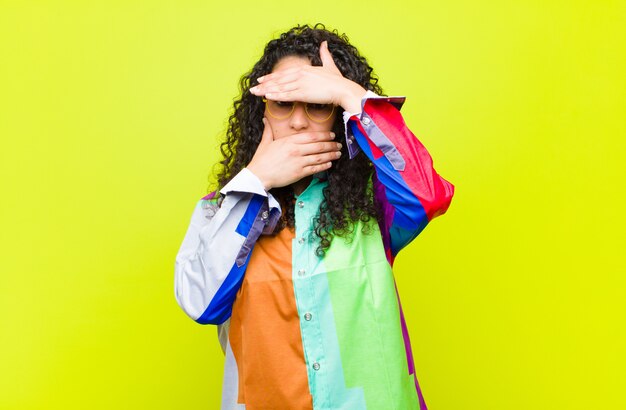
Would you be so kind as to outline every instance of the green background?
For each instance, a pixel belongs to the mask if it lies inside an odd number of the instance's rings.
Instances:
[[[223,361],[215,327],[195,325],[176,305],[173,290],[174,260],[197,200],[204,194],[239,78],[260,56],[265,42],[297,23],[322,22],[345,33],[373,65],[387,94],[408,96],[403,111],[406,122],[432,153],[436,169],[457,187],[449,213],[435,220],[397,259],[395,272],[412,338],[418,377],[431,410],[550,409],[626,409],[625,259],[626,91],[626,1],[407,1],[322,1],[312,2],[14,1],[0,1],[0,209],[0,409],[134,409],[219,408]]]

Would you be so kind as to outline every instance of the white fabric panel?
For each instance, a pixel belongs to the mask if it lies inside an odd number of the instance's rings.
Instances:
[[[246,211],[253,194],[268,195],[257,177],[245,168],[221,190],[227,193],[220,208],[208,201],[200,200],[194,210],[188,230],[176,258],[175,269],[175,296],[180,306],[192,319],[197,320],[204,312],[229,273],[246,238],[235,231]],[[269,201],[278,204],[272,195]]]
[[[226,349],[222,395],[221,410],[245,410],[245,404],[237,404],[238,390],[238,373],[236,361],[229,342],[227,342]]]
[[[229,182],[220,190],[220,193],[225,194],[233,191],[240,192],[246,192],[253,193],[264,196],[267,196],[268,194],[258,177],[252,172],[248,168],[244,168]]]

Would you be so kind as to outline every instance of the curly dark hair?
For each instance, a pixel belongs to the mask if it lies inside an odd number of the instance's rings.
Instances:
[[[217,176],[218,190],[250,163],[260,142],[263,131],[264,104],[262,99],[250,93],[249,88],[258,84],[257,78],[269,73],[280,59],[287,56],[300,56],[308,58],[313,66],[322,66],[319,49],[322,42],[326,41],[335,63],[343,76],[380,95],[384,95],[377,78],[367,61],[349,41],[347,35],[326,29],[323,24],[319,23],[311,27],[307,24],[294,27],[268,43],[261,58],[248,73],[242,76],[239,82],[241,95],[233,104],[234,112],[229,116],[225,140],[220,145],[220,150],[224,158]],[[314,222],[315,232],[319,239],[319,245],[315,252],[322,257],[330,246],[334,235],[345,237],[353,232],[355,221],[369,222],[373,218],[377,218],[379,211],[373,197],[370,181],[373,171],[373,166],[368,158],[361,152],[353,159],[348,159],[346,143],[341,150],[343,155],[327,170],[328,184],[323,191],[324,198]],[[292,186],[271,189],[270,193],[280,202],[283,212],[273,234],[276,234],[287,226],[294,228],[295,222],[294,204],[295,200]],[[342,116],[337,114],[332,129],[341,141],[345,133]],[[364,233],[369,232],[369,223],[364,223],[363,228]]]

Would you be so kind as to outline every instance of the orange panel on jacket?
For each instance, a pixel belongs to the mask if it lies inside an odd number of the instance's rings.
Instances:
[[[312,398],[309,389],[307,371],[302,344],[300,327],[292,279],[292,242],[296,233],[287,227],[275,236],[262,236],[258,239],[250,257],[242,285],[234,301],[229,334],[229,339],[238,368],[239,378],[239,388],[238,403],[245,403],[247,409],[267,408],[278,409],[283,408],[313,409]],[[298,398],[300,402],[293,402],[294,398]]]

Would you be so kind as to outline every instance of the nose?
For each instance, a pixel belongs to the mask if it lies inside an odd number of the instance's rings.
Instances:
[[[297,101],[295,104],[294,111],[291,116],[289,125],[292,129],[296,130],[300,130],[304,129],[309,126],[309,120],[305,110],[305,104]]]

